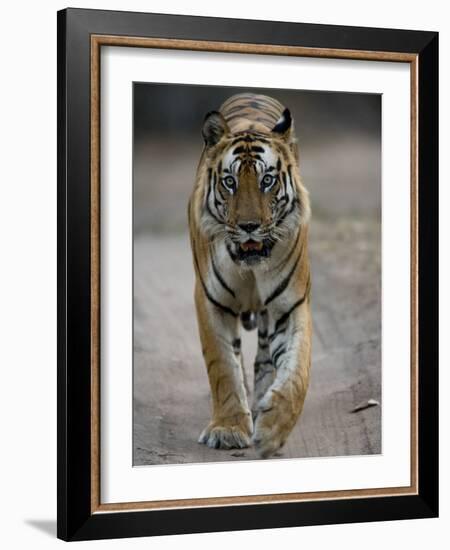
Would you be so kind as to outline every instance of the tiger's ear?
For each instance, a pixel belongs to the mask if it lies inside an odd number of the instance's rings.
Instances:
[[[202,134],[207,147],[211,147],[217,144],[224,135],[229,132],[228,126],[222,114],[217,111],[210,111],[205,117],[202,130]]]
[[[272,133],[278,134],[278,136],[284,139],[289,142],[291,137],[293,123],[291,113],[286,107],[281,116],[272,130]]]

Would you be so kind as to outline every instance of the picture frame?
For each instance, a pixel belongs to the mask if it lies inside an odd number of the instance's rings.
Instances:
[[[438,33],[432,32],[352,27],[77,9],[58,11],[58,477],[58,537],[64,540],[80,540],[251,529],[434,517],[438,515],[438,116]],[[411,457],[409,486],[279,494],[245,495],[199,499],[165,500],[108,504],[101,503],[100,342],[101,274],[100,255],[101,176],[100,123],[100,51],[106,46],[161,49],[171,51],[198,51],[316,58],[362,60],[408,64],[410,68],[411,263],[410,267],[411,301],[410,347],[411,361]]]

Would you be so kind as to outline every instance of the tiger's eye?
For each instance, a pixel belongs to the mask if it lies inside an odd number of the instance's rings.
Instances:
[[[235,191],[236,185],[236,184],[235,180],[233,176],[226,176],[222,181],[222,182],[225,186],[228,189],[232,192]]]
[[[271,175],[270,174],[266,174],[262,179],[261,184],[263,190],[267,190],[273,183],[275,178]]]

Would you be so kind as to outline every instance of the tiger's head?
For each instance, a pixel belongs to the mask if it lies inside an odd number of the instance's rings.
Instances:
[[[270,258],[275,247],[287,246],[301,223],[307,223],[309,216],[309,206],[308,193],[301,183],[298,170],[298,155],[291,114],[287,108],[271,131],[257,122],[232,133],[223,115],[215,110],[206,115],[202,132],[205,144],[202,162],[206,179],[202,224],[210,239],[223,238],[233,260],[237,263],[252,266]]]

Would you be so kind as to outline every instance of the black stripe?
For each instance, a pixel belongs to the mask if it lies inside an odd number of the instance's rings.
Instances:
[[[283,186],[285,194],[287,194],[287,179],[286,172],[283,171],[281,174],[283,183]]]
[[[277,226],[284,222],[285,219],[295,210],[296,206],[300,204],[298,198],[294,198],[291,204],[291,206],[289,210],[284,213],[276,223]]]
[[[220,274],[215,263],[214,258],[212,253],[211,256],[211,261],[213,269],[213,271],[216,277],[224,289],[228,292],[235,298],[236,296],[234,291],[229,287]]]
[[[300,225],[298,230],[294,245],[292,247],[287,255],[279,264],[276,268],[277,271],[281,269],[282,270],[288,263],[296,249],[298,242],[300,238],[302,229]],[[300,253],[302,254],[303,252],[304,245],[305,243],[303,241],[302,246]]]
[[[205,294],[209,301],[219,309],[226,313],[231,315],[234,317],[238,317],[238,314],[228,307],[224,305],[219,302],[212,296],[207,288],[205,283],[202,278],[198,262],[197,255],[194,249],[194,259],[197,270],[198,275],[203,288]]]
[[[244,113],[239,112],[230,116],[227,116],[226,121],[229,122],[234,121],[232,120],[243,118],[247,118],[242,114]]]
[[[273,353],[272,356],[272,362],[275,367],[276,367],[278,360],[282,354],[283,355],[286,351],[286,348],[284,343],[283,343],[279,345]]]
[[[216,216],[214,214],[211,210],[210,206],[209,205],[209,201],[207,204],[207,210],[210,215],[212,216],[217,223],[222,224],[223,222]]]
[[[276,118],[270,119],[266,116],[261,116],[256,118],[256,121],[261,123],[262,124],[263,124],[268,128],[270,129],[272,125],[276,122]]]
[[[285,331],[286,327],[282,328],[280,328],[275,331],[271,334],[269,336],[269,341],[272,342],[274,341],[277,336]]]
[[[248,142],[246,143],[258,141],[265,144],[270,144],[270,141],[261,134],[256,132],[252,132],[251,135],[248,135],[248,130],[246,130],[242,132],[238,132],[239,137],[237,137],[231,142],[231,146],[235,145],[241,142]]]
[[[234,105],[234,106],[239,105],[241,108],[247,104],[249,100],[253,99],[253,94],[249,93],[242,93],[244,94],[239,94],[235,97],[234,98],[230,98],[224,103],[225,109],[225,111],[229,108]]]
[[[210,215],[218,224],[222,224],[223,223],[212,211],[210,206],[209,201],[211,194],[212,189],[211,180],[211,174],[212,172],[210,168],[208,171],[209,180],[209,184],[207,196],[206,201],[206,207],[207,211]]]
[[[280,295],[282,294],[289,284],[290,281],[302,255],[302,251],[301,249],[296,259],[292,268],[285,279],[282,280],[280,284],[276,287],[269,297],[264,301],[266,306]]]
[[[216,210],[219,214],[220,212],[219,206],[220,208],[223,204],[218,200],[217,195],[218,186],[217,185],[217,175],[214,171],[213,176],[213,189],[214,205],[216,209]],[[223,196],[221,200],[224,200]]]
[[[226,109],[226,110],[223,114],[226,120],[228,119],[228,117],[239,112],[243,109],[241,105],[236,105],[238,106],[231,107]]]
[[[285,207],[289,200],[289,199],[287,195],[283,195],[276,203],[276,207],[280,209],[283,207]]]
[[[276,100],[273,98],[269,96],[265,96],[263,100],[267,103],[269,103],[280,112],[280,115],[278,116],[281,116],[283,107],[278,100]],[[280,110],[281,108],[281,112]]]
[[[265,104],[258,109],[261,113],[267,116],[272,118],[273,120],[272,124],[275,125],[275,124],[278,120],[280,117],[280,111],[279,109],[274,107],[267,104]]]
[[[221,190],[219,186],[217,186],[216,189],[216,191],[221,198],[224,203],[226,203],[226,199]]]
[[[273,333],[269,335],[269,341],[273,341],[277,336],[286,329],[281,327],[289,318],[293,311],[304,303],[307,297],[309,289],[309,284],[306,290],[304,296],[297,301],[293,305],[290,309],[281,316],[275,324],[274,331]]]
[[[235,138],[231,143],[231,146],[236,145],[236,144],[241,142],[244,139],[241,137],[237,137],[239,138]]]
[[[276,330],[285,322],[286,322],[293,311],[304,303],[307,296],[307,292],[306,290],[304,296],[294,303],[292,307],[285,313],[281,316],[275,324],[275,330]]]
[[[229,314],[236,318],[238,317],[238,314],[228,307],[215,300],[209,292],[201,276],[199,276],[206,296],[211,303],[219,309],[225,313]]]

